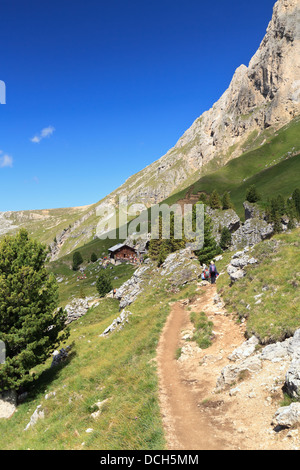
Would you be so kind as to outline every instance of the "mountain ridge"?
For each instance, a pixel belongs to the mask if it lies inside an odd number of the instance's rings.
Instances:
[[[283,126],[289,124],[300,112],[300,8],[299,0],[278,0],[273,7],[273,15],[261,44],[247,66],[242,65],[236,69],[229,87],[212,107],[195,120],[173,147],[162,157],[127,179],[125,183],[97,203],[79,208],[73,208],[42,211],[25,211],[0,213],[0,235],[12,232],[20,226],[29,227],[29,232],[51,246],[53,260],[92,240],[96,236],[97,216],[97,208],[110,203],[117,207],[120,196],[126,195],[129,204],[142,203],[147,207],[162,202],[172,195],[198,181],[204,176],[225,165],[249,150],[260,147]]]
[[[196,119],[174,146],[163,156],[130,178],[106,198],[116,204],[118,197],[125,192],[130,202],[141,202],[149,206],[160,202],[167,197],[190,177],[198,179],[208,163],[217,158],[224,164],[242,153],[242,145],[250,138],[253,132],[260,133],[269,128],[275,131],[289,122],[300,113],[300,27],[299,23],[300,7],[298,0],[278,0],[273,7],[273,15],[261,44],[247,66],[243,64],[236,69],[229,87],[212,107]]]

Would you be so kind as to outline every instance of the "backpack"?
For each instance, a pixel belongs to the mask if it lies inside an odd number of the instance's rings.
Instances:
[[[215,265],[212,265],[211,268],[211,273],[216,273],[216,269]]]

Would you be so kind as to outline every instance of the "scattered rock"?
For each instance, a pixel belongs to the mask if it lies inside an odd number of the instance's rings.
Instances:
[[[49,400],[51,398],[56,396],[56,392],[54,390],[53,392],[49,392],[49,393],[45,395],[45,400]]]
[[[44,419],[44,412],[41,405],[38,405],[36,409],[31,417],[29,422],[27,425],[24,430],[26,431],[27,430],[31,427],[35,426],[38,420],[43,419]]]
[[[249,265],[256,264],[258,261],[254,258],[249,256],[248,251],[249,253],[249,248],[245,247],[243,251],[239,251],[234,254],[231,259],[231,261],[227,268],[227,273],[228,273],[230,277],[232,282],[235,282],[242,278],[246,276],[246,272],[244,268]]]
[[[234,361],[241,360],[246,358],[253,354],[257,345],[259,344],[259,340],[254,336],[253,335],[250,339],[245,342],[239,347],[234,350],[228,357],[229,360]]]
[[[93,419],[97,419],[100,415],[102,411],[103,405],[110,399],[105,399],[105,400],[95,403],[94,407],[98,409],[91,414],[91,416]]]
[[[126,322],[128,323],[129,316],[133,314],[128,310],[123,310],[117,318],[113,320],[113,321],[104,331],[100,336],[105,337],[110,333],[116,330],[121,330],[124,326]]]

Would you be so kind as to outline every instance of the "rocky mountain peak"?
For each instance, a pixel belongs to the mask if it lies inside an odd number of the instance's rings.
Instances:
[[[174,190],[199,178],[203,170],[211,160],[216,159],[223,164],[243,153],[243,145],[254,135],[259,135],[267,128],[271,128],[275,131],[289,122],[300,113],[300,0],[278,0],[274,5],[272,18],[259,48],[248,65],[241,65],[235,72],[228,88],[211,109],[203,113],[184,134],[170,151],[158,160],[127,180],[125,184],[111,194],[110,199],[116,199],[121,194],[126,194],[130,201],[142,202],[149,206],[161,201],[170,195]]]

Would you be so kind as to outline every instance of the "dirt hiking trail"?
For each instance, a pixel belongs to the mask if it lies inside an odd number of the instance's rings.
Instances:
[[[275,412],[279,407],[283,396],[277,384],[284,381],[285,370],[279,370],[279,364],[267,363],[259,373],[246,377],[236,385],[240,389],[236,395],[228,390],[216,393],[215,386],[221,371],[229,362],[228,355],[245,341],[244,326],[236,323],[235,319],[228,314],[221,303],[215,303],[216,286],[199,287],[199,296],[190,300],[185,300],[172,304],[171,312],[164,327],[157,349],[157,361],[159,381],[160,406],[168,450],[290,450],[296,448],[300,443],[297,429],[293,434],[287,431],[276,433],[271,423]],[[190,321],[190,311],[199,312],[203,311],[213,323],[214,341],[208,349],[202,350],[193,342],[187,339],[193,331],[193,326]],[[181,357],[176,361],[176,351],[181,347]],[[272,387],[277,392],[270,393]]]

